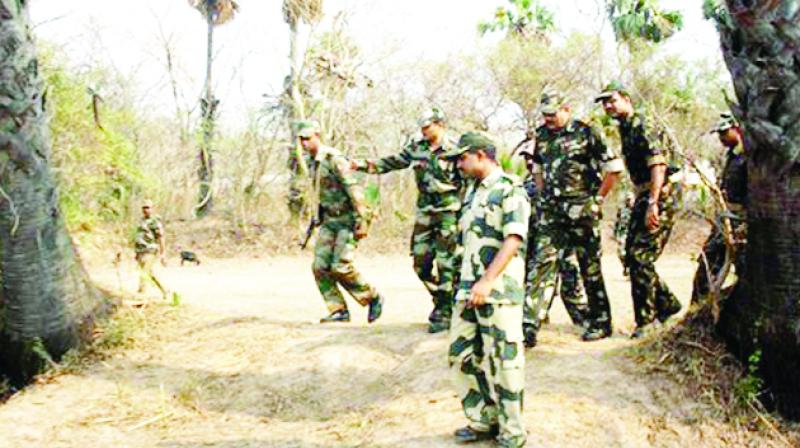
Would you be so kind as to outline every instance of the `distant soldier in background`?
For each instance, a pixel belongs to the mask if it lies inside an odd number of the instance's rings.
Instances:
[[[161,218],[154,213],[152,200],[145,200],[142,204],[142,217],[136,229],[134,240],[135,259],[139,270],[139,282],[137,292],[145,293],[148,282],[152,282],[161,292],[164,298],[168,298],[168,293],[163,284],[157,277],[155,271],[155,264],[160,261],[162,265],[166,265],[165,250],[166,245],[164,227]]]
[[[618,121],[623,155],[636,195],[626,242],[626,257],[629,270],[634,311],[637,328],[632,334],[633,338],[643,337],[653,329],[655,320],[663,322],[681,310],[681,304],[656,272],[655,263],[665,247],[673,227],[680,199],[680,186],[677,169],[669,165],[670,145],[663,132],[643,114],[636,111],[630,95],[621,83],[614,81],[607,85],[603,91],[596,97],[596,101],[601,102],[607,114]]]
[[[714,130],[718,135],[720,141],[727,151],[723,168],[719,181],[719,187],[723,194],[731,214],[730,219],[735,243],[733,260],[737,277],[741,278],[744,274],[745,266],[745,242],[747,229],[746,225],[745,208],[747,200],[747,164],[743,142],[742,132],[738,123],[732,115],[726,113],[721,115],[720,121]],[[694,285],[692,295],[692,303],[700,303],[709,292],[709,272],[716,280],[720,274],[725,262],[726,252],[725,238],[722,229],[722,217],[718,216],[716,225],[702,249],[702,253],[698,258],[698,267],[694,280]]]
[[[446,137],[446,118],[439,109],[433,108],[425,113],[418,122],[423,138],[409,142],[398,154],[377,159],[355,160],[351,163],[351,168],[373,174],[382,174],[411,167],[414,171],[418,192],[415,221],[411,244],[411,252],[415,272],[431,295],[434,307],[429,316],[429,333],[436,333],[447,330],[450,324],[454,289],[453,285],[457,266],[458,232],[457,224],[459,211],[461,207],[462,181],[455,162],[443,159],[445,152],[452,148],[452,142]]]
[[[599,132],[586,123],[572,118],[571,108],[561,92],[544,92],[541,101],[544,124],[537,129],[533,172],[537,185],[541,191],[542,220],[536,238],[536,251],[535,268],[530,277],[531,293],[539,310],[543,309],[554,293],[558,272],[558,260],[573,251],[577,254],[582,279],[588,300],[587,327],[582,336],[583,341],[592,341],[608,337],[612,331],[611,312],[601,268],[601,247],[600,224],[602,201],[613,186],[624,167],[623,163],[605,144]]]
[[[526,166],[530,174],[522,184],[529,197],[531,208],[529,223],[525,262],[526,294],[523,310],[523,331],[525,339],[525,346],[529,348],[534,347],[537,343],[537,332],[541,325],[549,319],[549,311],[552,304],[552,296],[539,311],[540,316],[536,314],[534,299],[531,295],[531,286],[528,280],[530,274],[535,268],[535,241],[540,217],[539,192],[532,175],[533,165],[533,153],[529,151],[524,151],[520,153],[526,162]],[[559,294],[572,323],[581,327],[584,323],[588,311],[581,292],[579,282],[579,267],[574,252],[570,254],[564,253],[564,257],[559,258],[558,264],[559,274]]]
[[[350,313],[339,286],[347,290],[359,304],[369,307],[368,322],[372,323],[382,315],[383,297],[362,278],[353,265],[354,254],[358,241],[366,237],[370,218],[363,193],[349,168],[349,161],[336,149],[322,145],[319,124],[314,121],[301,121],[296,123],[297,135],[302,145],[314,159],[310,172],[314,180],[315,192],[318,196],[319,233],[315,249],[315,256],[312,268],[318,287],[330,314],[319,321],[323,323],[350,321]]]
[[[635,195],[631,192],[626,194],[623,204],[619,205],[613,229],[613,235],[614,239],[617,244],[617,255],[623,267],[623,276],[628,277],[629,273],[628,269],[625,245],[627,237],[627,234],[635,198]]]

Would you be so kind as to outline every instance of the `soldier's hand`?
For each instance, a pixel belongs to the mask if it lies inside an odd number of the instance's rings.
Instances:
[[[167,262],[166,257],[162,255],[160,258],[160,263],[165,267],[167,266]]]
[[[358,168],[358,162],[355,160],[350,160],[349,162],[349,166],[350,170],[357,170]]]
[[[653,231],[657,229],[659,225],[659,210],[658,203],[650,203],[648,206],[647,212],[645,217],[647,226],[650,231]]]
[[[470,298],[467,303],[468,308],[475,308],[484,305],[486,302],[487,297],[491,294],[491,283],[482,278],[477,282],[475,283],[471,289],[471,293]]]

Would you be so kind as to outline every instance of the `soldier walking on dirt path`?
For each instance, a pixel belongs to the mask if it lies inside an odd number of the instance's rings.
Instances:
[[[439,109],[433,108],[425,113],[418,122],[423,138],[411,141],[398,154],[377,159],[351,161],[351,168],[373,174],[381,174],[410,167],[414,170],[418,193],[415,222],[411,242],[411,253],[415,272],[431,295],[434,307],[429,316],[429,333],[437,333],[448,329],[452,310],[454,279],[457,266],[457,221],[461,203],[462,181],[454,162],[443,159],[443,154],[453,146],[446,134],[445,116]]]
[[[529,222],[525,261],[526,295],[524,305],[523,329],[526,348],[533,348],[537,343],[537,332],[541,324],[549,320],[549,311],[552,304],[552,299],[540,309],[541,315],[535,314],[535,306],[533,297],[529,294],[532,289],[528,279],[535,268],[535,240],[538,229],[541,210],[539,203],[539,191],[533,178],[533,152],[525,151],[520,153],[525,159],[529,175],[523,184],[528,195],[531,208],[531,213]],[[565,308],[573,324],[583,326],[588,310],[580,289],[579,270],[577,259],[574,252],[570,253],[564,252],[558,261],[559,283],[558,289]]]
[[[720,121],[714,130],[718,135],[720,142],[727,150],[725,163],[719,181],[719,186],[725,197],[729,210],[733,215],[731,221],[735,244],[734,249],[734,264],[737,277],[742,278],[744,274],[745,264],[745,244],[747,228],[744,213],[747,200],[747,164],[743,142],[742,132],[733,115],[726,113],[721,115]],[[709,291],[709,270],[712,277],[716,279],[719,275],[725,263],[726,251],[725,239],[721,224],[722,217],[717,216],[717,224],[702,248],[702,253],[698,260],[698,266],[693,285],[692,303],[701,303]]]
[[[673,227],[680,198],[679,170],[668,165],[671,145],[664,134],[643,114],[636,111],[630,95],[621,83],[614,81],[607,85],[595,101],[601,102],[606,113],[618,121],[624,160],[636,193],[626,243],[626,259],[630,277],[635,319],[637,327],[631,337],[639,338],[652,331],[656,320],[663,322],[681,310],[681,304],[656,272],[655,262],[663,251]]]
[[[344,298],[338,286],[342,286],[359,304],[369,307],[368,322],[373,323],[382,314],[383,298],[372,286],[365,282],[353,264],[354,255],[358,241],[366,237],[369,221],[369,211],[362,191],[349,168],[349,161],[336,149],[322,145],[319,124],[314,121],[299,121],[295,125],[301,144],[314,160],[311,170],[318,199],[319,231],[314,253],[313,271],[317,285],[330,314],[320,320],[321,323],[350,321],[350,315]]]
[[[612,333],[611,311],[601,268],[601,247],[600,224],[602,201],[613,186],[624,167],[623,162],[605,144],[599,132],[586,123],[572,118],[571,108],[562,93],[552,91],[542,94],[541,105],[545,125],[538,127],[533,160],[534,178],[541,192],[542,219],[536,237],[534,270],[530,273],[531,295],[536,305],[535,313],[540,316],[553,296],[558,273],[558,260],[574,251],[577,255],[582,279],[588,300],[587,327],[582,337],[585,342],[607,337]],[[527,331],[539,330],[537,326]]]
[[[155,270],[157,261],[166,266],[165,250],[166,244],[166,238],[162,221],[160,217],[154,214],[154,209],[152,201],[146,199],[142,204],[142,218],[137,226],[134,241],[135,258],[139,272],[138,293],[145,293],[148,282],[152,282],[160,291],[165,299],[168,298],[168,292],[161,281],[157,277]]]
[[[495,438],[500,447],[515,448],[525,446],[526,433],[522,423],[523,398],[525,381],[522,318],[524,261],[520,255],[527,233],[530,208],[525,190],[517,180],[504,173],[496,161],[496,145],[487,135],[469,132],[461,136],[457,148],[448,152],[446,158],[457,160],[458,168],[466,175],[477,180],[466,193],[459,223],[461,242],[464,250],[449,337],[449,362],[468,425],[455,431],[454,436],[460,444]]]

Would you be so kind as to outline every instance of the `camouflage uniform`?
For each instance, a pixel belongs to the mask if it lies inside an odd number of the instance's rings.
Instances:
[[[348,291],[358,303],[365,306],[378,299],[379,295],[374,288],[364,281],[353,265],[354,254],[357,244],[355,233],[356,226],[369,218],[362,191],[349,169],[349,162],[335,149],[323,146],[319,150],[313,164],[311,172],[315,180],[319,197],[320,228],[315,248],[313,271],[319,290],[330,312],[345,311],[347,306],[338,284]]]
[[[520,184],[497,167],[494,171],[466,193],[463,212],[459,223],[464,250],[450,333],[449,364],[454,373],[457,390],[470,427],[478,431],[489,432],[494,425],[499,425],[498,441],[507,446],[524,446],[526,435],[522,422],[524,387],[524,354],[522,328],[522,306],[525,294],[522,286],[524,263],[520,255],[514,257],[497,281],[485,304],[476,308],[466,308],[472,286],[483,274],[494,258],[506,238],[511,236],[526,237],[530,208],[525,192]]]
[[[452,309],[454,276],[457,268],[457,260],[458,214],[461,207],[461,177],[454,162],[442,158],[444,153],[452,148],[452,142],[446,139],[440,148],[432,151],[427,140],[422,139],[409,142],[399,154],[373,160],[361,160],[356,162],[356,169],[373,174],[383,174],[391,171],[413,167],[418,193],[415,222],[411,240],[411,253],[415,272],[433,298],[434,308],[429,319],[433,323],[439,321],[449,322]]]
[[[135,258],[139,269],[139,281],[138,292],[145,292],[148,281],[152,282],[161,292],[164,296],[168,293],[155,274],[154,270],[158,259],[159,243],[164,234],[164,229],[162,221],[159,216],[153,215],[148,218],[143,218],[137,226],[134,241]]]
[[[627,260],[625,248],[628,229],[635,197],[636,196],[631,193],[626,197],[625,202],[619,206],[616,217],[613,229],[614,240],[617,242],[617,255],[623,267],[623,275],[627,277],[628,273]]]
[[[530,293],[531,287],[527,280],[535,268],[535,241],[539,220],[538,193],[534,180],[529,177],[523,185],[528,195],[531,206],[525,262],[526,294],[523,310],[524,310],[523,324],[532,326],[537,329],[542,321],[546,320],[549,310],[552,305],[552,297],[539,310],[543,315],[537,316],[535,312],[535,303]],[[576,256],[573,251],[567,258],[558,258],[558,268],[560,280],[560,296],[569,316],[574,324],[581,325],[587,311],[586,305],[583,301],[579,283],[579,269]]]
[[[730,211],[737,216],[730,219],[734,235],[736,239],[734,265],[738,279],[743,277],[745,266],[745,247],[743,243],[746,232],[746,221],[743,214],[747,198],[747,167],[742,144],[733,148],[729,148],[720,180],[719,186],[726,198]],[[694,280],[694,286],[692,294],[692,303],[699,303],[709,291],[709,286],[706,263],[710,268],[713,276],[717,277],[725,264],[726,246],[721,228],[721,218],[717,217],[718,224],[703,246],[703,257],[699,257],[698,268]]]
[[[576,253],[589,305],[587,319],[591,329],[601,329],[607,333],[611,331],[611,316],[607,293],[601,271],[600,210],[601,199],[597,194],[601,185],[603,172],[618,172],[623,168],[621,160],[609,150],[598,133],[593,128],[578,120],[573,120],[560,130],[551,130],[544,126],[537,129],[537,139],[534,157],[534,173],[540,173],[544,178],[544,189],[541,200],[542,218],[535,244],[536,250],[535,270],[530,274],[531,294],[536,299],[536,307],[538,315],[554,294],[559,259],[572,251]]]
[[[678,170],[668,167],[658,201],[659,213],[659,227],[653,231],[649,230],[646,223],[646,217],[650,195],[651,167],[657,165],[667,165],[669,156],[668,145],[662,138],[662,133],[650,128],[646,118],[639,113],[632,116],[618,119],[623,155],[631,180],[635,186],[636,196],[632,210],[625,249],[626,253],[626,264],[629,269],[634,310],[637,327],[641,328],[657,319],[663,321],[680,310],[681,305],[655,270],[655,262],[661,254],[666,244],[672,229],[680,198],[680,184],[669,179]]]

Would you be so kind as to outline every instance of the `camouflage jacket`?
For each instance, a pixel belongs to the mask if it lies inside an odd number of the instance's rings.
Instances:
[[[545,213],[557,210],[569,213],[572,218],[577,218],[570,210],[576,207],[580,210],[597,202],[596,197],[602,182],[604,172],[621,172],[624,168],[624,163],[605,144],[600,134],[590,126],[578,120],[574,120],[561,130],[551,130],[544,126],[538,127],[535,150],[533,158],[534,164],[533,171],[542,175],[544,180],[541,203]]]
[[[376,159],[364,160],[357,161],[357,169],[373,174],[381,174],[396,170],[412,167],[414,171],[418,194],[416,207],[418,216],[446,212],[458,212],[461,207],[462,178],[455,162],[443,159],[442,155],[456,145],[446,137],[443,145],[435,151],[431,151],[429,142],[424,139],[414,140],[408,143],[399,154]]]
[[[622,151],[630,178],[634,185],[638,187],[647,184],[651,179],[651,167],[655,165],[670,165],[670,144],[663,132],[654,126],[641,114],[636,113],[632,117],[625,119],[619,119],[619,123]]]
[[[332,219],[340,219],[351,221],[354,225],[360,222],[368,221],[368,208],[366,204],[362,188],[357,182],[349,167],[349,162],[338,150],[325,146],[320,147],[311,167],[311,172],[315,181],[315,187],[319,200],[319,208],[322,222]]]
[[[163,237],[164,229],[161,218],[158,216],[154,215],[149,218],[143,218],[139,223],[136,229],[134,240],[134,246],[136,253],[154,253],[158,252],[160,239]]]
[[[743,149],[743,145],[728,150],[725,164],[720,179],[720,187],[729,203],[742,206],[746,205],[747,193],[747,161]]]
[[[506,174],[498,167],[488,176],[470,188],[466,195],[459,224],[461,231],[461,242],[464,250],[460,272],[459,290],[455,300],[468,300],[472,285],[479,280],[498,252],[506,238],[512,235],[518,235],[524,241],[527,237],[530,208],[525,190],[517,180]],[[504,272],[496,281],[486,303],[494,304],[521,304],[524,300],[523,278],[524,274],[524,243],[519,252],[506,268]]]

